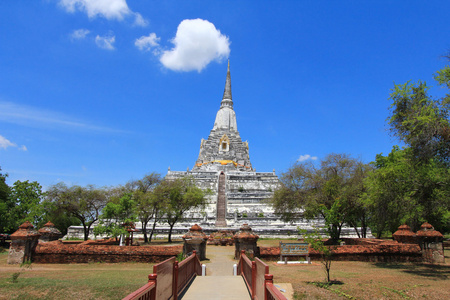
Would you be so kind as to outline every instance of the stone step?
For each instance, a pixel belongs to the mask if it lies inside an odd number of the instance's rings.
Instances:
[[[217,211],[216,222],[216,226],[226,226],[226,195],[225,190],[226,182],[226,178],[224,173],[223,173],[219,175],[218,190]]]

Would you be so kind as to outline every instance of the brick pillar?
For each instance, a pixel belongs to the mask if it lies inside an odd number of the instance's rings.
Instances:
[[[398,242],[400,243],[409,244],[418,244],[417,236],[416,235],[411,229],[408,225],[404,224],[404,225],[399,226],[398,230],[393,234],[392,235],[393,239]]]
[[[59,230],[57,229],[53,223],[49,221],[49,222],[46,223],[43,228],[39,229],[39,234],[41,235],[39,239],[39,241],[42,241],[47,242],[57,240],[63,236]]]
[[[195,250],[197,255],[200,260],[206,260],[206,242],[208,238],[206,234],[202,230],[202,229],[199,225],[195,224],[190,228],[189,232],[182,237],[184,241],[183,252],[185,254],[191,253]]]
[[[20,225],[19,229],[11,235],[11,242],[8,259],[8,264],[19,264],[30,261],[31,262],[34,255],[35,249],[37,245],[40,234],[35,230],[33,225],[28,221],[27,221],[21,225]]]
[[[235,259],[238,259],[242,250],[247,251],[247,256],[252,257],[259,256],[259,251],[257,245],[257,241],[259,237],[258,235],[254,234],[252,230],[248,224],[243,224],[239,232],[234,235],[235,245]]]
[[[417,237],[421,248],[424,261],[432,263],[445,263],[444,256],[443,240],[443,236],[440,232],[436,231],[432,225],[428,223],[421,224],[421,229],[417,233]]]

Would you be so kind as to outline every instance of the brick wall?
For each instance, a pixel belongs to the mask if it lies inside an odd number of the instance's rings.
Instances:
[[[333,260],[340,261],[359,261],[382,262],[419,262],[423,261],[421,250],[419,246],[420,245],[387,243],[386,244],[370,245],[354,245],[334,246],[333,255]],[[279,247],[260,247],[260,256],[265,259],[277,261],[280,257],[280,252]],[[320,255],[314,250],[310,248],[310,256],[312,260],[320,260]],[[295,257],[289,257],[288,260],[299,260]]]
[[[110,263],[125,262],[144,262],[153,263],[160,262],[170,257],[175,256],[182,252],[182,245],[168,246],[123,246],[109,245],[87,244],[65,244],[59,241],[44,243],[39,243],[36,249],[33,261],[35,263],[79,263],[102,262]]]

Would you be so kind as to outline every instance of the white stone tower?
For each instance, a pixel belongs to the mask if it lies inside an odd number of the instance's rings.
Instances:
[[[216,115],[214,125],[207,139],[201,140],[199,157],[191,171],[168,171],[166,178],[173,179],[188,176],[194,179],[199,188],[212,190],[213,194],[209,196],[209,204],[204,213],[208,216],[214,215],[214,223],[216,227],[225,227],[231,223],[236,224],[238,215],[250,217],[263,216],[274,218],[272,208],[268,206],[264,200],[272,196],[273,192],[279,185],[279,181],[275,172],[256,172],[250,163],[248,141],[243,142],[237,129],[236,114],[233,108],[233,103],[231,89],[230,65],[228,61],[227,74],[224,91],[220,107]]]
[[[199,156],[192,171],[253,171],[249,156],[248,142],[242,142],[241,138],[237,129],[236,115],[233,106],[231,88],[230,65],[228,61],[228,68],[224,92],[219,111],[217,112],[215,122],[207,140],[201,139]]]

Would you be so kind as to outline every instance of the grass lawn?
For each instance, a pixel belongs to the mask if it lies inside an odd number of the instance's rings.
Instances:
[[[17,282],[13,282],[13,274],[22,270],[18,265],[7,265],[7,252],[2,252],[0,256],[0,299],[63,299],[67,300],[72,299],[121,299],[146,283],[148,274],[152,273],[152,268],[153,264],[137,263],[118,263],[114,264],[106,263],[76,264],[32,264],[30,269],[23,268],[23,270],[17,279]]]
[[[439,265],[407,263],[378,263],[347,261],[340,261],[332,262],[331,269],[331,278],[336,283],[328,286],[321,286],[325,278],[325,273],[320,262],[314,262],[310,265],[279,265],[274,262],[267,262],[276,283],[290,282],[293,286],[296,299],[442,299],[450,299],[450,250],[445,250],[445,257],[446,263]],[[257,245],[264,246],[277,246],[280,240],[260,240]],[[283,242],[295,242],[290,239]]]

